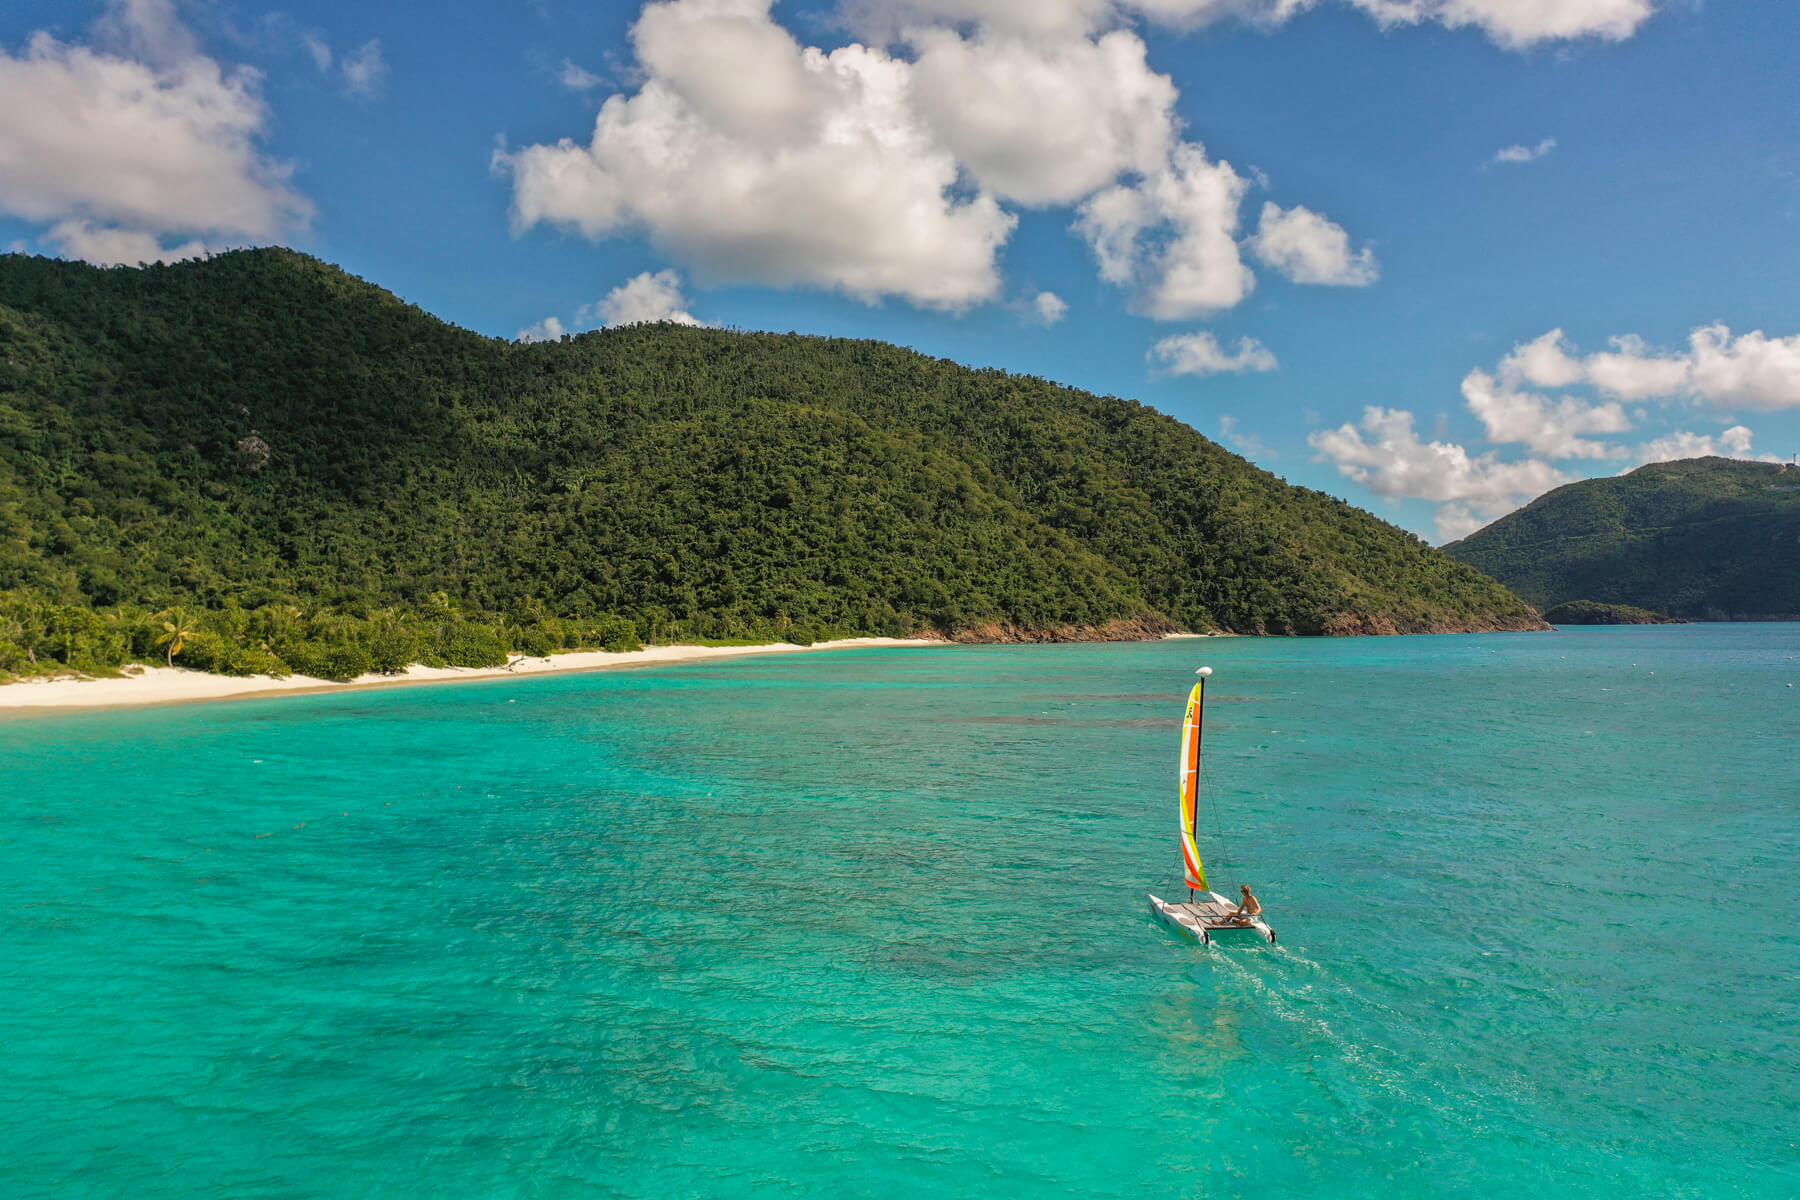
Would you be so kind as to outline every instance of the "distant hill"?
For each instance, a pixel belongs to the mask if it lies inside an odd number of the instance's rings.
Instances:
[[[268,248],[168,266],[105,269],[20,255],[0,256],[0,672],[163,656],[183,628],[183,661],[225,670],[316,667],[342,674],[363,662],[492,660],[506,651],[604,642],[935,631],[972,640],[1140,636],[1178,628],[1305,634],[1539,627],[1537,616],[1505,589],[1400,530],[1322,493],[1290,486],[1153,409],[995,370],[973,370],[883,343],[656,325],[601,331],[547,344],[516,344],[457,329],[340,270],[295,252]]]
[[[1572,625],[1621,625],[1687,623],[1685,618],[1676,618],[1630,605],[1605,604],[1587,601],[1569,601],[1557,605],[1544,613],[1545,620],[1555,626]]]
[[[1545,611],[1571,600],[1633,606],[1691,620],[1800,619],[1800,470],[1780,465],[1709,457],[1647,465],[1622,476],[1579,482],[1554,490],[1444,550],[1505,583],[1527,600]]]

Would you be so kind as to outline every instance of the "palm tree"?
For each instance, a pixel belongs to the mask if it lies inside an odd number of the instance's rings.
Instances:
[[[158,636],[156,644],[168,646],[166,662],[172,668],[174,656],[181,652],[187,639],[191,638],[197,630],[197,622],[196,618],[180,609],[172,609],[161,614],[164,633]]]

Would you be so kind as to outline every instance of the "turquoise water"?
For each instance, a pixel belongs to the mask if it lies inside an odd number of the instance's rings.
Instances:
[[[1587,630],[1541,635],[866,651],[0,722],[1,1193],[8,1197],[567,1196],[1313,1196],[1790,1196],[1800,1192],[1800,753],[1800,625]],[[1145,890],[1177,887],[1173,762],[1181,700],[1199,662],[1210,663],[1204,844],[1220,891],[1253,881],[1283,939],[1277,948],[1201,950],[1149,920]]]

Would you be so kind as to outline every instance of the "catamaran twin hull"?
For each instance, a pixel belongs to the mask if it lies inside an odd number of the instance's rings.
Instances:
[[[1259,940],[1275,945],[1277,938],[1272,928],[1258,918],[1249,918],[1246,924],[1229,919],[1235,908],[1227,898],[1215,892],[1196,892],[1193,902],[1167,902],[1151,893],[1149,899],[1152,911],[1164,922],[1182,934],[1206,946],[1218,941],[1225,943]]]

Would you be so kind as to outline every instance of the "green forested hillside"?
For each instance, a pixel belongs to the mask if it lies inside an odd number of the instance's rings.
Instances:
[[[106,269],[11,254],[0,267],[0,670],[102,666],[183,646],[181,661],[223,670],[392,668],[404,660],[493,661],[507,651],[648,640],[936,631],[967,637],[1066,637],[1183,627],[1285,633],[1536,627],[1536,617],[1507,591],[1407,534],[1323,494],[1289,486],[1151,409],[993,370],[973,370],[881,343],[646,325],[531,346],[488,339],[448,325],[381,290],[298,253],[270,248],[170,266]]]
[[[1577,600],[1633,606],[1691,620],[1800,619],[1800,470],[1780,465],[1711,457],[1646,465],[1624,476],[1583,481],[1555,490],[1444,550],[1501,580],[1542,609]]]

